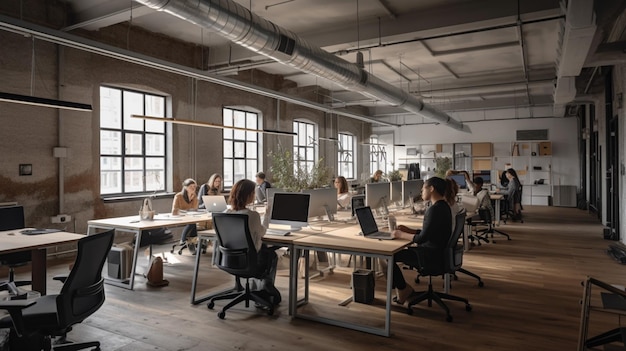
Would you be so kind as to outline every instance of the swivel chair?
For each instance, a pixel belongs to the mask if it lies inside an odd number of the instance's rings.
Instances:
[[[190,253],[194,255],[201,250],[203,254],[206,253],[207,248],[205,243],[199,249],[198,245],[200,242],[197,238],[197,231],[196,224],[191,224],[184,227],[183,231],[187,232],[186,241],[174,244],[170,252],[173,254],[178,247],[178,254],[182,256],[182,253],[185,249],[189,249]]]
[[[427,291],[418,292],[416,297],[409,301],[407,313],[413,314],[412,306],[426,300],[428,301],[428,306],[431,307],[433,299],[446,313],[446,321],[452,322],[453,318],[448,307],[444,302],[443,299],[464,302],[466,311],[471,311],[472,307],[467,299],[449,294],[434,291],[432,285],[432,276],[440,276],[446,274],[454,274],[462,266],[463,246],[457,243],[463,230],[455,230],[453,234],[450,238],[447,245],[444,249],[434,249],[426,247],[418,247],[419,251],[419,265],[418,269],[420,274],[429,276],[429,283]],[[465,220],[465,212],[463,211],[456,215],[455,220],[456,226],[463,227]]]
[[[0,302],[0,308],[8,311],[9,315],[0,319],[0,328],[11,328],[10,337],[10,349],[27,351],[34,350],[79,350],[87,348],[95,348],[99,350],[100,343],[96,341],[83,343],[67,343],[66,336],[74,324],[80,323],[100,308],[105,300],[104,281],[102,277],[102,269],[113,242],[114,230],[88,236],[79,240],[77,257],[74,266],[64,282],[61,292],[57,295],[46,295],[36,299],[7,301]],[[52,337],[59,337],[58,344],[52,345]]]
[[[249,301],[254,301],[258,306],[266,309],[269,316],[274,314],[274,305],[280,303],[280,294],[272,284],[271,288],[267,286],[262,290],[251,290],[250,285],[250,278],[262,279],[269,276],[271,269],[275,265],[277,260],[276,256],[270,257],[265,257],[257,252],[248,225],[248,215],[231,213],[212,213],[213,223],[218,238],[217,256],[217,264],[218,268],[236,277],[236,284],[234,288],[211,298],[207,305],[208,309],[213,309],[217,300],[231,300],[218,314],[219,319],[224,319],[227,310],[241,302],[245,302],[245,306],[249,308]],[[240,278],[245,279],[245,287],[241,286]]]
[[[9,267],[9,277],[5,284],[0,284],[0,290],[7,290],[9,283],[16,287],[31,285],[31,281],[15,281],[15,268],[28,264],[31,260],[31,251],[23,251],[0,255],[0,265]],[[22,229],[26,226],[25,225],[24,213],[23,206],[9,206],[5,207],[0,207],[0,231]]]
[[[507,238],[507,240],[511,240],[510,235],[502,231],[495,228],[491,214],[490,210],[484,209],[479,209],[479,213],[481,220],[472,222],[472,226],[475,234],[474,237],[484,241],[489,242],[488,236],[491,234],[491,240],[494,244],[496,242],[493,238],[494,234],[498,234],[503,236]],[[483,229],[479,229],[480,226]]]

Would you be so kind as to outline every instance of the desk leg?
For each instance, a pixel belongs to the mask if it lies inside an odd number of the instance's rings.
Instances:
[[[385,323],[385,327],[384,336],[390,336],[391,316],[391,308],[393,289],[393,265],[395,265],[393,258],[393,256],[386,257],[387,263],[387,291],[386,308]]]
[[[501,215],[500,210],[501,212],[501,199],[499,199],[495,201],[495,209],[496,221],[496,225],[498,226],[500,225]]]
[[[133,291],[135,278],[138,257],[139,252],[142,234],[142,232],[140,231],[136,231],[135,234],[135,242],[134,253],[131,271],[129,285],[129,289]]]
[[[465,224],[465,228],[463,232],[463,243],[464,251],[468,251],[470,248],[470,246],[468,238],[471,233],[472,228],[471,224],[469,224],[466,220]]]
[[[193,277],[192,281],[191,294],[191,299],[190,303],[194,305],[203,302],[201,301],[196,301],[196,293],[197,283],[199,268],[201,257],[201,251],[197,252],[195,262]],[[202,248],[203,243],[207,241],[201,239],[199,241],[199,247]]]
[[[46,279],[47,275],[46,257],[47,249],[31,249],[32,269],[31,277],[32,281],[32,291],[38,291],[42,296],[46,295],[47,285]]]

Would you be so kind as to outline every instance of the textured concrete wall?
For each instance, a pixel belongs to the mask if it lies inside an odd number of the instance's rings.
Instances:
[[[0,102],[0,155],[0,202],[16,201],[25,206],[27,226],[57,227],[72,231],[86,232],[88,219],[137,214],[141,199],[104,202],[99,193],[99,87],[104,84],[160,93],[169,96],[172,117],[222,124],[222,106],[248,107],[261,112],[265,128],[290,130],[293,118],[303,118],[313,121],[321,128],[320,135],[330,136],[330,127],[336,136],[338,128],[355,134],[359,143],[369,135],[370,126],[342,117],[327,117],[325,113],[282,102],[277,124],[277,101],[273,99],[169,73],[37,40],[35,44],[35,67],[31,67],[33,39],[17,34],[0,31],[0,41],[3,45],[0,56],[0,91],[28,95],[42,97],[93,104],[94,112],[75,112]],[[179,191],[182,180],[189,177],[204,183],[213,172],[222,173],[222,131],[218,129],[171,125],[173,167],[169,190]],[[131,27],[129,49],[193,67],[200,65],[199,55],[201,48]],[[243,81],[322,102],[315,87],[295,88],[295,84],[280,77],[257,71],[247,71],[236,78]],[[22,13],[23,18],[59,28],[65,21],[63,6],[60,2],[26,1]],[[127,28],[122,24],[91,33],[78,33],[126,48]],[[292,146],[292,137],[263,135],[263,153],[264,157],[280,143],[288,148]],[[336,165],[336,150],[331,143],[321,143],[319,153],[334,171]],[[1,2],[0,13],[19,17],[18,2]],[[62,212],[72,216],[74,221],[63,225],[52,225],[49,218]],[[171,205],[171,197],[155,199],[156,211],[169,212]],[[51,154],[56,146],[68,147],[68,157],[61,162]],[[33,164],[33,176],[18,176],[19,164]],[[59,194],[60,169],[62,173],[63,195]],[[269,161],[264,159],[263,169],[269,170]],[[366,165],[359,161],[359,174]]]

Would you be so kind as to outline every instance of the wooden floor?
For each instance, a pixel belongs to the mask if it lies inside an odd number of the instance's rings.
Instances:
[[[462,303],[449,302],[455,322],[447,323],[441,310],[435,305],[429,308],[424,305],[417,307],[411,317],[399,306],[392,313],[392,338],[386,338],[303,320],[292,320],[287,314],[287,270],[280,271],[277,284],[285,300],[272,318],[251,308],[247,310],[241,305],[228,312],[225,320],[218,319],[215,311],[208,310],[205,305],[192,306],[189,302],[193,257],[188,254],[169,256],[164,272],[171,285],[163,288],[149,288],[141,277],[134,292],[106,285],[107,300],[101,309],[72,332],[69,338],[77,340],[100,339],[103,350],[284,350],[294,349],[317,350],[368,350],[377,348],[403,350],[575,350],[577,344],[582,291],[581,283],[587,275],[612,283],[626,284],[626,267],[609,258],[604,251],[609,243],[602,239],[602,227],[592,215],[578,209],[547,207],[528,207],[525,212],[525,223],[510,223],[499,228],[511,235],[512,241],[501,240],[472,249],[464,256],[464,267],[482,276],[486,286],[479,288],[474,279],[461,275],[453,284],[452,293],[469,298],[474,311],[466,312]],[[308,311],[351,316],[376,323],[381,319],[385,307],[354,304],[342,308],[336,304],[349,294],[349,269],[338,269],[312,282],[312,297],[315,302]],[[231,283],[230,277],[209,266],[210,256],[206,255],[202,277],[202,289]],[[601,317],[593,318],[592,333],[611,326],[615,321]],[[55,262],[51,274],[67,270],[67,262]],[[383,291],[384,277],[377,280],[377,291]],[[412,271],[404,271],[407,280],[412,282],[415,275]],[[49,281],[49,290],[57,290],[58,282]],[[417,291],[426,287],[426,281],[414,285]],[[436,289],[440,288],[441,279],[435,278]],[[283,258],[280,264],[286,267],[287,259]]]

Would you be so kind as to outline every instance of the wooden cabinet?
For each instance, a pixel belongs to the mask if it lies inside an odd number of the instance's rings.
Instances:
[[[489,157],[493,156],[492,149],[492,143],[472,143],[472,157]]]

